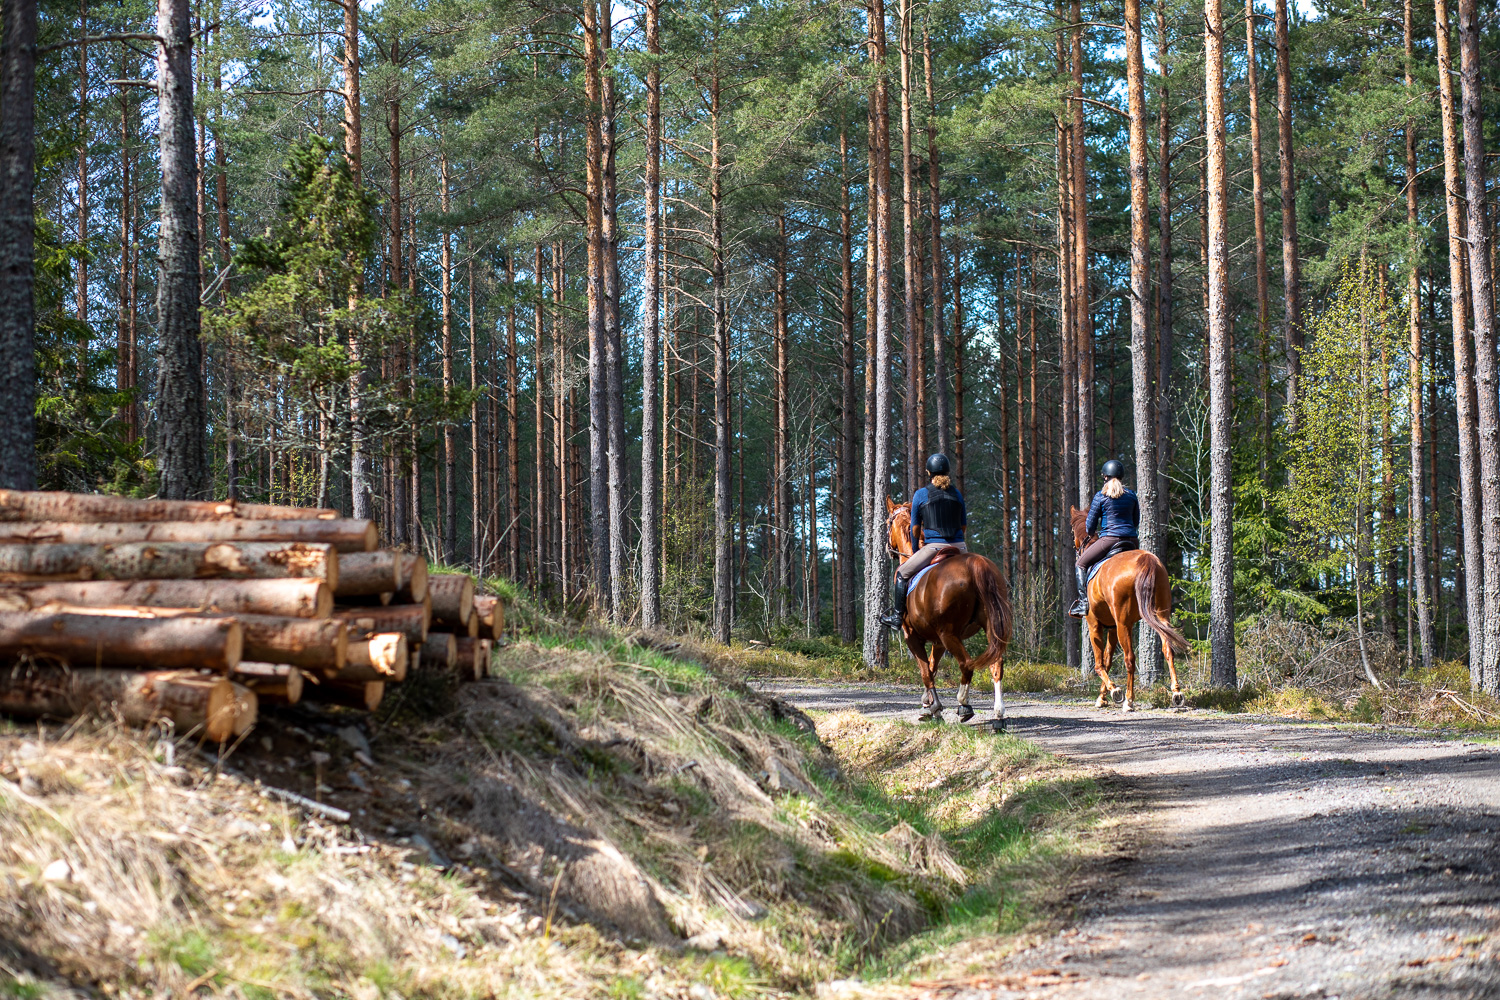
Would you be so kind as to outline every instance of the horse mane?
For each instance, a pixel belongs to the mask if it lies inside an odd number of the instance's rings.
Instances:
[[[1074,536],[1075,548],[1081,548],[1088,537],[1086,530],[1087,511],[1078,508],[1070,505],[1070,521]]]

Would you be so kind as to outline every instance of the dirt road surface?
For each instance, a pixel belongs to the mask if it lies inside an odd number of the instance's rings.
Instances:
[[[1138,793],[1149,812],[1134,854],[1101,898],[1084,898],[1073,926],[1012,958],[1003,970],[927,994],[968,1000],[1021,996],[1083,998],[1154,997],[1287,999],[1294,998],[1500,998],[1500,746],[1415,732],[1192,712],[1143,711],[1134,715],[1024,695],[1008,697],[1009,731],[1068,759],[1114,772]],[[807,710],[857,710],[869,716],[914,719],[918,694],[914,689],[779,683],[764,686]]]

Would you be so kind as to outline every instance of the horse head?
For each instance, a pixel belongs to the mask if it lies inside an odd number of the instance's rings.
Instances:
[[[888,543],[891,550],[901,555],[903,560],[912,556],[910,532],[910,503],[896,504],[887,496],[887,519]]]
[[[1081,550],[1089,538],[1086,529],[1087,511],[1070,506],[1070,521],[1074,537],[1075,549]]]

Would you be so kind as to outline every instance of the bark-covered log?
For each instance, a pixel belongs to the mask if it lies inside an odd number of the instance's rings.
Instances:
[[[334,617],[348,622],[352,638],[362,638],[379,633],[399,632],[405,635],[409,644],[414,645],[425,641],[431,622],[431,608],[426,602],[420,604],[344,609],[334,611]]]
[[[115,545],[23,544],[0,544],[0,581],[13,582],[103,579],[123,580],[221,578],[320,578],[336,589],[338,577],[338,553],[326,544],[262,542],[134,542]]]
[[[243,631],[238,619],[227,617],[183,617],[149,618],[99,613],[25,611],[0,613],[0,657],[38,656],[59,658],[77,667],[112,666],[160,669],[204,669],[226,674],[242,659]]]
[[[474,603],[474,579],[466,574],[435,574],[428,577],[428,595],[431,600],[433,622],[454,630],[466,631]]]
[[[238,619],[244,629],[244,656],[250,660],[292,665],[300,668],[338,671],[346,661],[349,642],[349,624],[339,619],[310,619],[280,616],[240,615]]]
[[[470,675],[475,681],[487,677],[491,648],[490,639],[464,637],[456,639],[456,658],[460,674],[467,679]]]
[[[129,725],[145,726],[164,719],[171,721],[177,736],[200,736],[221,743],[254,722],[254,706],[250,704],[248,724],[242,720],[247,707],[229,680],[186,671],[138,671],[115,669],[78,669],[33,663],[0,668],[0,711],[13,715],[67,719],[86,714],[117,717]]]
[[[101,608],[124,606],[195,609],[231,614],[244,613],[309,618],[327,618],[333,610],[333,594],[322,580],[299,578],[293,579],[223,580],[143,580],[67,582],[0,586],[0,610],[28,610],[54,604]]]
[[[378,550],[342,556],[339,561],[339,579],[335,593],[337,597],[374,596],[398,591],[399,566],[406,555],[396,550]]]
[[[340,518],[329,520],[253,520],[102,522],[96,523],[61,521],[0,521],[0,544],[36,543],[88,545],[146,542],[298,542],[330,545],[340,553],[366,553],[378,546],[378,532],[373,520]]]
[[[303,701],[337,705],[370,711],[374,711],[383,699],[386,684],[378,681],[358,683],[345,683],[337,681],[324,681],[323,683],[306,685],[303,690]]]
[[[375,634],[368,639],[350,642],[345,664],[332,679],[357,682],[380,681],[399,682],[405,680],[410,664],[410,647],[404,634],[398,633]]]
[[[446,671],[452,670],[458,662],[457,639],[452,633],[431,632],[420,648],[420,669],[427,671],[439,670]]]
[[[0,490],[0,521],[59,521],[90,522],[173,521],[212,521],[232,519],[327,520],[338,518],[338,512],[331,509],[219,501],[143,500],[112,496],[51,491]]]
[[[234,682],[254,692],[260,702],[279,704],[296,704],[301,698],[304,687],[304,676],[299,668],[286,664],[246,661],[242,661],[231,675]]]
[[[422,603],[428,595],[429,580],[428,567],[425,558],[403,553],[398,574],[395,603],[404,604],[415,604]]]

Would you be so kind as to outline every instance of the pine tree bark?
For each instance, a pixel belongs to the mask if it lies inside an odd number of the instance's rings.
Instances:
[[[367,445],[363,398],[368,380],[362,335],[356,322],[349,328],[348,345],[352,372],[349,379],[350,437],[350,478],[352,515],[358,518],[373,517],[370,461]],[[358,0],[344,0],[344,128],[345,156],[356,187],[362,185],[362,114],[360,88],[360,37]],[[363,294],[363,261],[352,261],[354,278],[348,293],[348,303],[352,313]]]
[[[36,393],[34,329],[34,104],[37,15],[36,0],[5,0],[0,9],[4,42],[0,50],[0,415],[0,488],[28,490],[36,487],[36,469],[34,416]]]
[[[600,33],[601,47],[601,93],[600,120],[601,182],[600,235],[607,388],[607,437],[609,524],[609,609],[615,625],[623,624],[630,572],[629,568],[628,505],[629,482],[624,409],[624,366],[620,314],[620,280],[618,252],[615,90],[614,74],[607,64],[612,46],[612,5],[601,3]]]
[[[1297,226],[1296,179],[1294,155],[1287,0],[1275,0],[1275,38],[1277,85],[1278,139],[1280,179],[1284,302],[1284,336],[1288,370],[1286,396],[1287,424],[1289,432],[1295,433],[1298,426],[1298,406],[1301,367],[1300,356],[1304,339],[1302,328],[1300,288],[1300,255]]]
[[[891,294],[889,92],[886,76],[887,51],[883,0],[870,0],[871,54],[876,77],[874,119],[874,189],[876,242],[874,352],[869,364],[874,369],[872,410],[873,452],[868,519],[865,527],[866,567],[863,654],[867,667],[884,667],[888,646],[887,631],[880,622],[889,590],[886,566],[884,525],[889,494],[890,440],[889,413],[890,402],[889,353]]]
[[[954,388],[954,461],[955,479],[961,493],[965,487],[965,418],[966,330],[964,322],[962,287],[962,254],[960,248],[955,247],[953,265],[953,346],[955,367]]]
[[[921,484],[921,465],[924,459],[919,450],[918,429],[921,419],[918,402],[919,395],[918,358],[922,350],[923,330],[918,317],[918,301],[922,294],[922,276],[916,261],[920,236],[916,233],[917,211],[912,140],[911,21],[913,0],[901,0],[898,18],[899,34],[900,111],[902,182],[902,221],[905,376],[906,385],[904,431],[906,466],[906,493],[909,498]]]
[[[452,233],[444,224],[440,252],[441,365],[442,395],[445,408],[452,406],[454,384],[452,254]],[[442,472],[441,547],[443,562],[450,563],[456,559],[456,474],[457,452],[455,428],[445,412],[442,433]],[[440,209],[445,216],[451,212],[450,191],[450,168],[445,150],[439,153]]]
[[[662,455],[658,408],[658,347],[660,340],[659,274],[662,255],[661,209],[661,75],[657,59],[660,55],[660,0],[645,0],[645,45],[649,62],[646,76],[647,106],[645,138],[644,227],[641,303],[643,351],[642,368],[642,468],[640,556],[641,626],[649,631],[661,626],[659,567],[658,561],[660,510],[658,475]]]
[[[1076,341],[1074,370],[1077,400],[1077,495],[1080,506],[1087,507],[1092,498],[1095,473],[1094,446],[1094,338],[1088,253],[1088,182],[1083,93],[1083,33],[1081,0],[1072,0],[1071,61],[1073,87],[1071,145],[1072,241],[1074,277],[1072,290],[1075,301],[1072,316]]]
[[[601,59],[598,28],[599,8],[594,0],[583,3],[585,95],[585,179],[587,264],[588,385],[590,514],[589,519],[593,600],[600,611],[608,613],[611,596],[610,561],[608,410],[608,354],[604,274],[606,267],[603,239],[603,155],[601,131],[602,99]]]
[[[1058,328],[1061,392],[1061,412],[1059,421],[1061,472],[1057,484],[1063,493],[1057,500],[1059,511],[1074,502],[1078,489],[1077,471],[1078,399],[1076,392],[1074,298],[1072,287],[1075,278],[1071,218],[1074,204],[1072,193],[1072,132],[1068,117],[1060,114],[1056,123]],[[1065,607],[1078,597],[1076,578],[1070,568],[1076,555],[1071,531],[1055,532],[1058,547],[1059,576]],[[1065,615],[1062,619],[1066,664],[1074,670],[1088,669],[1082,658],[1079,629]],[[1064,31],[1056,32],[1056,63],[1059,78],[1068,72],[1069,64]],[[1058,0],[1057,19],[1062,25],[1069,23],[1062,2]]]
[[[163,39],[158,58],[158,118],[160,139],[161,208],[158,241],[159,273],[157,297],[158,371],[156,399],[161,497],[170,499],[207,498],[210,488],[206,438],[208,419],[203,378],[199,304],[200,295],[197,208],[198,177],[194,128],[191,19],[187,0],[158,0],[158,31]]]
[[[1150,271],[1148,154],[1140,0],[1125,0],[1124,16],[1126,42],[1130,199],[1130,308],[1133,436],[1135,445],[1136,481],[1140,513],[1140,545],[1148,552],[1160,555],[1158,521],[1155,429],[1152,411],[1153,384],[1148,323]],[[1155,684],[1159,670],[1159,639],[1150,628],[1142,628],[1138,654],[1138,672],[1144,684]]]
[[[855,312],[852,251],[853,243],[853,220],[848,167],[848,141],[846,129],[840,126],[841,198],[840,209],[841,271],[841,358],[840,429],[838,445],[838,486],[839,502],[837,506],[838,568],[837,631],[845,643],[853,642],[855,635],[854,591],[855,585],[856,492],[855,478],[857,419],[856,410]]]
[[[1171,167],[1172,163],[1169,74],[1170,70],[1170,54],[1165,5],[1157,4],[1158,45],[1157,54],[1160,76],[1158,104],[1158,275],[1155,301],[1157,309],[1157,377],[1155,407],[1158,474],[1157,479],[1157,522],[1162,550],[1157,553],[1165,558],[1165,531],[1170,515],[1170,501],[1168,469],[1171,455],[1172,409],[1169,388],[1172,384],[1173,340],[1173,302]]]
[[[929,197],[931,209],[932,312],[933,387],[935,396],[935,414],[938,427],[937,449],[945,455],[952,455],[952,442],[947,367],[947,348],[944,333],[944,257],[942,246],[941,164],[937,141],[937,115],[934,70],[928,19],[924,15],[923,48],[927,106],[927,135],[929,166]]]
[[[1459,0],[1460,75],[1462,95],[1463,149],[1466,180],[1468,255],[1476,364],[1481,495],[1483,507],[1484,609],[1484,663],[1478,679],[1480,689],[1492,695],[1500,691],[1500,395],[1500,371],[1497,367],[1492,245],[1493,235],[1488,218],[1484,140],[1484,113],[1481,75],[1480,26],[1476,0]]]
[[[387,123],[389,143],[389,168],[391,189],[389,202],[390,286],[394,295],[402,289],[402,243],[401,128],[399,82],[392,80],[387,96]],[[408,497],[410,482],[404,468],[406,456],[400,442],[392,439],[393,463],[391,509],[391,536],[395,544],[414,544],[414,532],[410,523],[411,503]],[[398,373],[398,392],[404,399],[411,399],[414,388],[406,379],[406,344],[398,344],[392,361],[394,372]],[[391,65],[398,68],[401,64],[399,38],[391,41]]]
[[[773,431],[772,482],[773,559],[772,614],[778,620],[786,617],[792,584],[793,545],[791,521],[790,444],[790,406],[788,380],[788,341],[785,214],[777,214],[777,240],[774,263],[773,318],[773,384],[775,423]]]
[[[715,56],[710,96],[711,141],[710,158],[710,242],[712,281],[715,431],[713,633],[715,640],[727,645],[730,641],[733,615],[733,580],[731,518],[730,445],[731,429],[730,422],[728,297],[724,235],[723,165],[720,133],[722,88],[719,61]]]
[[[1205,67],[1207,142],[1208,303],[1210,422],[1211,609],[1210,614],[1211,680],[1215,687],[1237,687],[1234,636],[1232,445],[1232,337],[1227,296],[1227,237],[1226,134],[1223,64],[1224,31],[1221,0],[1205,0]]]
[[[131,122],[130,88],[120,87],[120,226],[119,233],[120,255],[117,290],[118,309],[116,319],[116,390],[126,392],[133,388],[133,371],[131,363],[130,321],[135,305],[135,296],[131,278],[131,226],[134,210],[134,181],[132,168],[134,157]],[[134,401],[120,405],[116,417],[125,428],[127,441],[134,442]],[[121,77],[125,76],[127,63],[122,55],[119,65]],[[229,488],[234,490],[236,478],[230,465]],[[231,421],[230,430],[231,444],[234,437],[234,428]],[[229,413],[233,420],[232,392]],[[231,491],[229,499],[237,499]]]
[[[1269,331],[1269,302],[1267,249],[1257,62],[1254,0],[1246,0],[1245,17],[1252,184],[1252,203],[1254,227],[1257,307],[1257,328],[1260,370],[1260,390],[1262,406],[1260,470],[1266,493],[1263,503],[1269,503],[1272,438],[1272,412]]]
[[[1468,334],[1469,298],[1465,287],[1464,246],[1467,226],[1463,215],[1457,128],[1457,106],[1452,83],[1453,74],[1447,0],[1434,0],[1436,49],[1443,137],[1446,217],[1448,232],[1450,288],[1459,466],[1458,487],[1463,544],[1463,586],[1467,613],[1471,686],[1479,690],[1483,680],[1484,630],[1472,626],[1485,620],[1485,578],[1479,480],[1480,468],[1473,361]]]
[[[88,11],[86,3],[79,3],[79,35],[83,42],[78,47],[78,80],[79,94],[78,133],[79,137],[76,172],[77,186],[77,242],[87,248],[89,236],[88,159],[89,140],[88,131]],[[77,363],[78,382],[81,388],[88,384],[89,327],[88,322],[88,260],[86,254],[78,257],[75,290],[75,314],[80,326]]]

